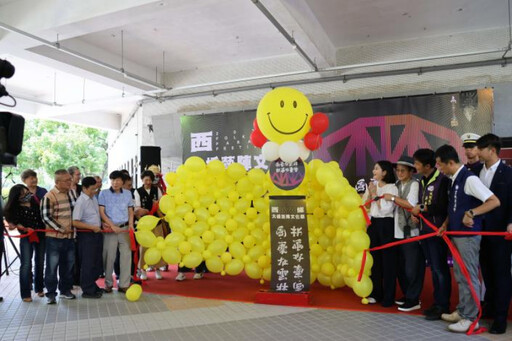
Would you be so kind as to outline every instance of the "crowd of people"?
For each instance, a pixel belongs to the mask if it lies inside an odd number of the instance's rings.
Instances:
[[[446,144],[435,150],[419,149],[411,156],[402,156],[396,164],[383,160],[375,164],[370,185],[361,180],[356,185],[364,200],[375,197],[369,209],[371,224],[367,229],[371,247],[428,234],[437,231],[439,237],[416,240],[395,247],[372,252],[374,262],[371,274],[374,289],[367,301],[391,308],[395,303],[401,312],[421,309],[420,295],[423,289],[426,264],[430,264],[434,304],[423,312],[427,320],[441,319],[451,323],[448,327],[451,332],[466,332],[478,314],[478,306],[458,263],[454,262],[454,275],[459,291],[459,299],[455,310],[451,310],[451,272],[447,261],[449,254],[447,244],[440,237],[447,231],[495,231],[512,233],[512,169],[499,159],[501,141],[496,135],[488,134],[481,137],[474,134],[464,134],[463,144],[469,163],[463,166],[454,147]],[[24,302],[32,302],[32,288],[38,297],[46,296],[48,304],[55,304],[58,290],[60,299],[75,299],[72,286],[80,285],[83,298],[98,298],[113,291],[115,272],[118,292],[126,292],[132,281],[148,278],[147,271],[154,270],[155,278],[160,280],[167,266],[164,262],[148,267],[144,262],[144,249],[140,249],[140,263],[134,265],[129,232],[135,228],[137,219],[149,214],[164,216],[154,207],[164,192],[155,183],[155,174],[149,170],[141,174],[142,187],[132,189],[132,179],[127,171],[114,171],[109,175],[110,187],[101,191],[102,179],[97,176],[82,177],[79,168],[75,166],[55,171],[55,185],[49,192],[38,186],[37,173],[28,169],[21,174],[22,184],[13,185],[3,213],[10,229],[29,237],[20,239],[21,266],[20,271],[20,295]],[[452,235],[451,239],[463,259],[477,294],[481,294],[480,269],[486,287],[483,303],[484,315],[494,319],[490,332],[498,334],[505,333],[512,290],[511,260],[512,242],[496,236]],[[163,237],[170,232],[169,226],[162,220],[152,232]],[[204,263],[196,268],[194,279],[201,279],[206,269]],[[184,281],[187,268],[179,268],[176,280]],[[404,296],[396,300],[396,281]],[[97,279],[104,276],[104,288],[97,287]],[[46,232],[30,233],[34,229],[42,229]]]
[[[138,264],[134,264],[129,231],[134,229],[137,219],[149,214],[162,217],[162,213],[154,207],[162,195],[162,190],[156,185],[154,172],[148,170],[141,173],[142,186],[136,189],[132,188],[133,179],[126,170],[110,172],[110,187],[101,191],[102,179],[98,176],[89,176],[82,178],[79,167],[73,166],[55,171],[55,185],[50,191],[38,186],[37,173],[30,169],[23,171],[21,175],[22,183],[11,186],[4,210],[4,216],[10,230],[18,230],[20,236],[20,295],[23,302],[32,302],[32,289],[38,297],[47,297],[47,304],[55,304],[58,299],[76,299],[72,291],[74,286],[80,286],[83,298],[101,298],[104,293],[113,293],[115,272],[117,281],[117,291],[126,292],[132,282],[149,279],[146,271],[155,270],[155,279],[162,279],[161,270],[167,271],[167,265],[163,263],[148,267],[144,261],[144,248],[141,248]],[[163,219],[152,232],[165,237],[170,231],[169,227]],[[186,278],[185,274],[189,269],[181,267],[175,280],[181,281]],[[193,279],[201,279],[205,270],[205,266],[199,266]],[[104,278],[104,287],[100,288],[97,284],[98,278]],[[31,230],[42,230],[37,233]]]
[[[468,283],[458,262],[453,262],[453,271],[459,294],[458,304],[454,310],[450,310],[451,284],[452,279],[447,259],[449,255],[448,246],[441,237],[446,232],[512,232],[512,169],[499,158],[501,142],[498,136],[491,134],[480,136],[471,133],[463,135],[462,140],[468,163],[463,166],[455,148],[450,145],[443,145],[435,151],[430,149],[419,149],[411,156],[402,156],[396,164],[383,160],[376,163],[373,170],[373,178],[366,187],[364,179],[358,182],[356,188],[364,200],[374,198],[369,209],[371,223],[367,231],[370,238],[370,248],[399,240],[412,238],[434,232],[430,222],[437,230],[437,237],[416,240],[394,247],[371,252],[374,261],[371,274],[373,289],[368,301],[373,304],[378,303],[387,308],[397,304],[400,311],[411,311],[421,309],[420,295],[423,289],[426,262],[430,265],[432,277],[433,305],[422,312],[427,320],[443,320],[451,323],[447,328],[454,332],[466,332],[477,318],[479,310]],[[496,334],[505,333],[512,290],[511,262],[512,242],[501,236],[489,236],[460,234],[449,236],[468,270],[472,285],[482,302],[483,316],[494,319],[489,332]],[[396,286],[397,280],[404,297],[396,299]],[[480,282],[480,270],[484,285]],[[480,298],[484,289],[486,294]],[[419,217],[420,213],[426,220]]]

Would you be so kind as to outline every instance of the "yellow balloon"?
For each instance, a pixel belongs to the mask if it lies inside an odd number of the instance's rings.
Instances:
[[[173,172],[170,172],[166,174],[164,178],[165,182],[167,183],[169,187],[174,186],[176,183],[177,178],[177,174]]]
[[[169,195],[164,195],[159,201],[159,207],[160,211],[164,214],[166,214],[170,211],[175,209],[175,202],[173,198]]]
[[[163,251],[166,247],[166,242],[165,244],[164,240],[161,240],[156,243],[156,247],[159,251]]]
[[[192,249],[192,245],[187,241],[181,241],[178,246],[178,249],[182,255],[185,255],[190,253]]]
[[[256,117],[258,126],[265,137],[274,142],[281,144],[286,141],[297,141],[303,138],[310,129],[310,122],[313,112],[310,102],[304,94],[297,90],[291,88],[281,87],[269,91],[261,100],[258,106]]]
[[[268,267],[263,269],[263,276],[262,276],[265,281],[270,281],[271,279],[271,267]]]
[[[361,209],[358,208],[349,213],[347,220],[348,226],[351,230],[363,230],[363,232],[366,228],[366,221]]]
[[[252,262],[245,265],[245,271],[248,277],[252,279],[260,279],[262,276],[262,268],[259,267],[257,263],[254,263]]]
[[[349,193],[346,193],[341,199],[341,204],[349,211],[351,211],[357,209],[361,204],[361,198],[357,192],[350,187],[349,188]]]
[[[331,287],[331,277],[326,275],[321,272],[317,274],[317,278],[320,283],[321,284],[325,286]]]
[[[248,171],[247,176],[248,174],[248,179],[255,185],[262,184],[265,180],[266,178],[265,173],[262,169],[258,168],[252,168],[252,169]]]
[[[360,297],[368,297],[371,293],[373,289],[373,284],[369,277],[367,275],[363,275],[361,279],[361,281],[357,281],[357,279],[353,282],[353,286],[352,286],[354,293]]]
[[[160,220],[160,218],[158,218],[152,215],[148,215],[144,216],[140,219],[139,220],[137,224],[137,230],[141,231],[144,230],[150,231],[154,229]]]
[[[370,239],[366,232],[359,230],[352,232],[350,238],[350,244],[356,251],[360,251],[368,249],[370,244]]]
[[[225,252],[221,255],[221,259],[224,264],[230,263],[232,260],[232,255],[230,253],[226,252]]]
[[[244,268],[244,264],[241,260],[237,259],[234,259],[226,265],[225,270],[227,274],[234,276],[240,274]]]
[[[199,172],[205,169],[206,167],[205,161],[201,158],[196,156],[192,156],[187,159],[184,164],[186,168],[192,172]]]
[[[176,248],[170,247],[166,247],[162,253],[162,257],[164,261],[168,264],[177,264],[181,262],[181,254]]]
[[[249,232],[247,228],[243,227],[236,229],[232,234],[233,237],[235,241],[237,241],[242,242]]]
[[[342,197],[344,193],[343,191],[343,187],[342,185],[338,180],[334,179],[335,180],[331,180],[325,184],[325,191],[327,195],[332,199],[330,200],[336,200]]]
[[[183,220],[184,220],[187,225],[193,225],[196,221],[196,215],[192,212],[187,212],[185,215]]]
[[[180,242],[185,240],[185,236],[182,233],[178,232],[173,232],[168,235],[167,235],[165,239],[165,243],[168,244],[168,245],[177,248]]]
[[[344,287],[345,285],[344,278],[343,274],[339,271],[335,271],[331,277],[331,284],[336,288]]]
[[[224,266],[222,260],[218,257],[211,257],[207,259],[206,260],[206,266],[210,272],[215,273],[220,273],[223,269]]]
[[[172,217],[169,222],[171,230],[174,232],[184,232],[187,227],[186,223],[179,217]]]
[[[160,261],[161,257],[161,251],[154,247],[151,247],[145,251],[144,258],[145,263],[148,265],[152,265],[156,264]]]
[[[322,274],[326,275],[327,276],[332,276],[333,272],[334,274],[335,269],[334,265],[331,263],[323,263],[321,266],[321,270]]]
[[[203,241],[202,240],[199,236],[194,235],[188,239],[188,241],[191,245],[192,249],[192,251],[196,252],[201,253],[205,250],[205,246]]]
[[[207,169],[215,176],[221,175],[225,170],[225,167],[221,160],[211,160],[207,165]]]
[[[322,164],[318,169],[316,172],[316,178],[318,182],[322,185],[326,186],[326,184],[332,181],[337,181],[336,177],[336,173],[333,171],[331,167],[326,164]]]
[[[227,175],[233,180],[237,181],[242,178],[246,174],[246,170],[244,166],[242,164],[238,163],[231,163],[227,168]]]
[[[215,238],[215,236],[214,232],[208,230],[204,232],[203,233],[201,237],[203,241],[203,242],[208,244],[213,242]]]
[[[186,267],[190,268],[194,268],[200,265],[203,260],[203,259],[202,255],[198,252],[191,252],[183,257],[183,262]]]
[[[132,302],[138,301],[142,293],[142,287],[138,284],[133,284],[127,290],[125,295],[128,300]]]
[[[156,237],[152,232],[145,230],[141,231],[138,231],[135,233],[136,239],[139,244],[144,247],[149,248],[153,247],[156,243]]]
[[[263,255],[259,257],[257,262],[260,267],[264,269],[270,267],[271,260],[269,259],[271,258],[266,255]]]
[[[242,259],[244,255],[245,257],[246,251],[246,250],[244,246],[239,242],[234,242],[229,245],[229,251],[232,256],[237,259]]]

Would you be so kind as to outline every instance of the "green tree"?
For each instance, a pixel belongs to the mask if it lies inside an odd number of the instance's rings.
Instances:
[[[4,167],[4,177],[12,171],[12,180],[7,179],[5,187],[10,187],[13,181],[19,184],[21,172],[27,168],[34,169],[38,174],[40,185],[49,188],[53,186],[53,173],[58,169],[66,169],[71,166],[78,166],[83,175],[99,175],[103,178],[107,169],[107,132],[98,129],[63,123],[36,119],[27,119],[25,123],[24,139],[22,152],[18,156],[18,166],[14,168]]]

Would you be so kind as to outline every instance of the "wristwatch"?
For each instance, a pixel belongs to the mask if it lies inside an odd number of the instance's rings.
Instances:
[[[473,218],[474,218],[475,215],[473,210],[471,209],[468,211],[472,219]]]
[[[395,196],[392,196],[391,199],[392,202],[395,202]]]
[[[419,206],[420,212],[424,212],[425,210],[425,205],[424,204],[420,204]]]

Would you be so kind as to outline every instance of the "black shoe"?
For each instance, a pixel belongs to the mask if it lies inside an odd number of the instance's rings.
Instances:
[[[504,334],[506,331],[507,327],[507,323],[499,322],[494,321],[492,324],[490,330],[489,328],[489,333],[494,334]]]
[[[406,303],[406,299],[405,297],[401,297],[400,299],[395,300],[395,304],[399,305],[400,306],[401,306]]]
[[[76,297],[73,293],[69,292],[65,292],[67,293],[60,293],[59,298],[68,299],[76,299]]]
[[[434,310],[433,308],[428,314],[425,314],[425,319],[428,320],[432,321],[435,320],[440,320],[443,313],[449,313],[448,309],[444,309],[438,306],[436,306]]]
[[[382,301],[381,306],[385,308],[391,307],[395,304],[392,302],[383,302]]]
[[[428,315],[429,314],[434,310],[435,310],[437,306],[434,304],[428,308],[424,310],[423,310],[422,314],[424,315]]]
[[[100,276],[99,274],[99,278],[105,278],[105,274],[101,274]]]
[[[412,301],[414,300],[406,300],[404,304],[399,307],[398,308],[399,311],[402,311],[407,312],[416,310],[421,309],[421,306],[419,301],[418,300]]]
[[[97,299],[101,298],[102,296],[101,294],[96,292],[97,293],[91,294],[83,293],[82,296],[82,298],[86,298]]]
[[[52,296],[51,296],[47,298],[47,304],[51,305],[56,304],[56,298]]]

